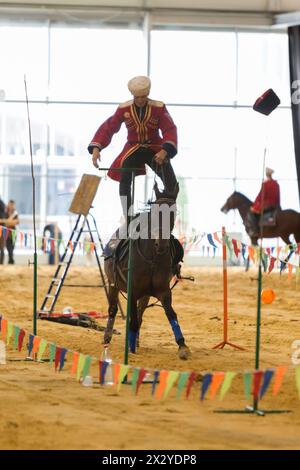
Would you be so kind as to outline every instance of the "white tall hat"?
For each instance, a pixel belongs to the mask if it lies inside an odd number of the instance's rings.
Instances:
[[[149,92],[150,92],[151,82],[149,78],[145,76],[139,76],[132,78],[128,83],[128,88],[132,95],[136,97],[143,96],[148,96]]]

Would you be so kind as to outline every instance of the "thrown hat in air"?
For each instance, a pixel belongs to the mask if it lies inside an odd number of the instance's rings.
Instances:
[[[257,99],[254,104],[253,107],[254,110],[265,115],[269,115],[280,103],[280,99],[279,98],[276,94],[273,89],[269,89],[258,98]]]
[[[128,83],[128,88],[132,95],[136,97],[143,96],[148,96],[149,92],[150,92],[151,82],[149,78],[145,76],[139,76],[132,78]]]

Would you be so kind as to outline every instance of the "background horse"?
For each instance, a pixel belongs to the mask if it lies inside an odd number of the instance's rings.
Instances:
[[[4,252],[5,242],[5,238],[1,233],[0,238],[0,264],[3,264],[4,262]],[[0,199],[0,221],[0,225],[4,225],[3,224],[1,221],[2,220],[6,218],[6,214],[5,213],[6,207],[4,202]]]
[[[143,214],[145,224],[141,224],[140,231],[146,230],[150,236],[134,239],[132,245],[132,260],[133,264],[132,281],[132,295],[129,331],[129,348],[132,353],[136,353],[136,342],[142,319],[142,314],[147,305],[150,296],[156,297],[161,303],[171,326],[177,343],[179,347],[178,354],[181,359],[187,359],[190,351],[186,344],[174,310],[172,306],[172,295],[170,287],[170,281],[173,276],[173,266],[174,256],[171,249],[171,232],[174,227],[176,207],[175,203],[178,191],[178,186],[174,194],[161,193],[155,187],[156,199],[151,208],[150,212]],[[109,283],[109,316],[104,336],[104,343],[110,343],[112,336],[112,332],[118,307],[117,303],[119,290],[127,293],[128,250],[123,240],[117,249],[117,254],[104,260],[104,267]],[[155,211],[162,209],[163,204],[168,205],[170,219],[169,220],[168,236],[162,232],[165,228],[161,216],[156,224],[157,218],[153,217]],[[137,304],[140,299],[139,310]],[[147,228],[149,220],[151,221]]]
[[[276,219],[276,225],[272,226],[262,226],[262,238],[273,238],[280,237],[290,248],[290,252],[285,261],[289,261],[288,260],[294,251],[290,238],[290,235],[294,235],[295,240],[297,244],[300,243],[300,214],[292,209],[282,210],[278,209]],[[227,200],[221,209],[225,214],[232,209],[238,209],[239,212],[244,224],[247,234],[247,216],[253,202],[241,193],[239,192],[234,192]],[[252,245],[257,245],[259,237],[257,236],[250,236]]]

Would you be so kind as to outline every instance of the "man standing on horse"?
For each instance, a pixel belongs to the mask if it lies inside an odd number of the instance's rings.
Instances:
[[[120,104],[114,115],[107,119],[98,129],[88,147],[88,151],[92,156],[93,165],[97,168],[100,160],[100,152],[109,145],[114,134],[118,132],[123,122],[128,130],[127,141],[121,153],[114,161],[107,175],[119,183],[119,192],[125,221],[128,221],[129,210],[133,201],[131,201],[131,187],[132,175],[130,171],[114,171],[119,168],[138,168],[134,175],[142,175],[146,173],[145,164],[149,165],[152,169],[162,180],[167,192],[174,192],[177,182],[170,160],[177,154],[177,129],[164,103],[159,101],[155,101],[148,98],[151,85],[150,78],[143,76],[139,76],[131,79],[128,83],[128,88],[134,99]]]
[[[254,236],[259,233],[258,223],[259,217],[264,211],[273,209],[280,208],[280,188],[278,182],[272,178],[274,171],[270,168],[266,167],[265,173],[266,175],[266,180],[262,184],[261,189],[250,209],[248,220],[249,224],[248,234],[251,236]]]

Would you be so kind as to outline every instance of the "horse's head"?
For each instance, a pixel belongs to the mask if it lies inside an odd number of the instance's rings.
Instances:
[[[227,199],[227,201],[226,202],[221,209],[222,212],[226,214],[232,209],[239,209],[247,207],[249,207],[252,203],[248,198],[241,193],[236,191]]]
[[[237,207],[236,192],[234,192],[226,201],[224,205],[222,206],[221,211],[226,214],[232,209],[236,209]]]
[[[156,197],[156,201],[152,205],[150,214],[151,218],[151,238],[155,238],[155,246],[157,254],[165,253],[169,247],[169,242],[171,235],[171,233],[174,227],[176,215],[176,200],[179,190],[178,182],[173,192],[160,191],[155,183],[154,189]]]

